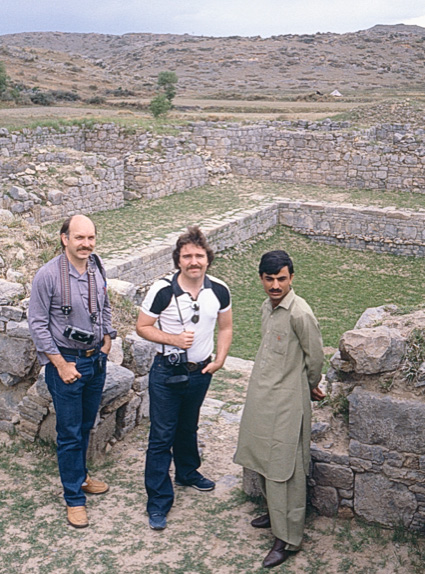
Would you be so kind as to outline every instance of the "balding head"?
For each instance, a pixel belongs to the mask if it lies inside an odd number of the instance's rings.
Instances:
[[[71,231],[75,231],[75,229],[82,226],[86,227],[91,225],[95,236],[97,232],[95,225],[90,218],[84,215],[80,214],[76,214],[66,219],[63,223],[60,232],[61,247],[65,250],[65,245],[61,235],[65,235],[69,240],[69,235]]]

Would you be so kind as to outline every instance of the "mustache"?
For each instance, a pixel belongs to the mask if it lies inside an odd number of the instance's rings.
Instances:
[[[87,251],[91,252],[94,251],[90,248],[85,247],[84,247],[77,248],[77,251]]]
[[[270,289],[269,292],[272,293],[280,293],[283,291],[279,289]]]

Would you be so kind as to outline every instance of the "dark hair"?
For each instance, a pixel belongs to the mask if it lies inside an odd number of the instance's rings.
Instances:
[[[59,235],[60,233],[60,240],[62,248],[65,249],[65,246],[61,238],[62,234],[65,234],[68,239],[69,237],[69,230],[70,224],[75,215],[68,217],[63,223],[60,230]],[[94,226],[95,232],[96,235],[97,231],[96,226],[94,222],[92,222]]]
[[[172,254],[173,259],[176,270],[179,268],[180,252],[182,247],[189,244],[192,244],[205,250],[207,255],[208,261],[208,268],[214,260],[214,253],[208,244],[207,239],[198,226],[189,226],[186,232],[179,236],[176,243],[176,246]]]
[[[285,251],[281,250],[276,250],[265,253],[262,257],[259,266],[259,273],[261,277],[264,273],[274,275],[278,273],[284,267],[288,267],[291,276],[294,272],[293,262],[290,257]]]

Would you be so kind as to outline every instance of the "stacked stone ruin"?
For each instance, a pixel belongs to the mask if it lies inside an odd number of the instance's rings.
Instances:
[[[178,136],[159,137],[136,128],[130,130],[111,124],[60,129],[40,128],[13,133],[0,129],[0,225],[5,225],[16,215],[31,224],[51,222],[77,212],[93,212],[122,206],[125,199],[147,199],[175,193],[234,175],[273,181],[317,184],[425,193],[425,148],[423,131],[407,125],[386,125],[367,130],[352,130],[348,124],[327,121],[320,124],[304,122],[267,122],[255,125],[199,123],[181,129]],[[341,355],[333,357],[330,384],[349,395],[349,424],[346,449],[341,452],[332,449],[331,426],[313,428],[313,437],[323,437],[312,445],[313,464],[310,485],[313,504],[324,514],[351,513],[388,525],[404,524],[408,529],[423,530],[425,522],[425,452],[420,419],[424,415],[422,397],[401,398],[367,388],[367,380],[388,370],[388,362],[376,360],[364,347],[359,362],[359,348],[351,343],[360,336],[388,342],[394,373],[399,369],[408,334],[405,326],[378,328],[373,322],[341,337]],[[216,251],[237,245],[281,224],[322,242],[401,255],[425,256],[425,210],[419,211],[281,199],[266,202],[253,209],[204,220],[201,225]],[[7,280],[0,278],[0,431],[17,432],[25,439],[54,438],[55,413],[37,362],[26,319],[28,299],[21,300],[25,289],[11,270],[3,270]],[[134,333],[114,344],[104,396],[90,447],[90,456],[98,456],[133,429],[148,414],[147,377],[154,349]],[[108,259],[106,265],[111,287],[139,304],[147,287],[159,276],[172,271],[171,251],[176,239],[175,233],[132,254]],[[379,505],[372,497],[379,491]],[[386,314],[383,320],[395,323]]]

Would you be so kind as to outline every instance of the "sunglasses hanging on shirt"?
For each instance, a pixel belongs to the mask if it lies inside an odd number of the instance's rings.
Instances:
[[[191,304],[191,307],[194,312],[193,316],[191,317],[191,321],[195,324],[197,324],[199,322],[200,316],[200,308],[199,304],[195,301],[194,300]]]

